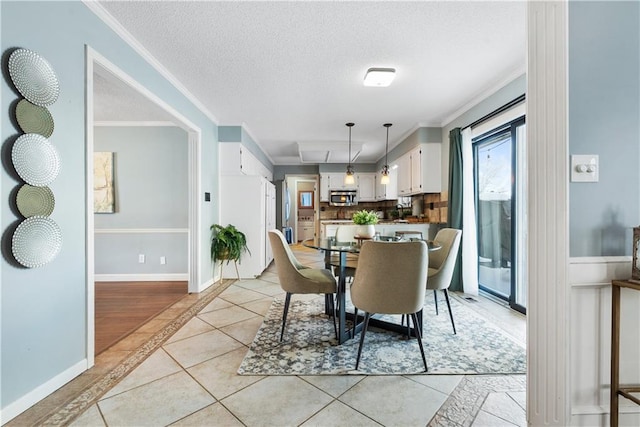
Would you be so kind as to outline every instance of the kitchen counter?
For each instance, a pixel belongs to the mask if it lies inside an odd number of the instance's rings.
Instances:
[[[416,222],[398,222],[391,220],[382,220],[375,225],[376,231],[377,232],[384,236],[394,236],[397,231],[420,231],[426,239],[427,238],[432,239],[439,228],[440,228],[438,224],[432,224],[424,222],[420,223]],[[353,220],[321,220],[321,237],[324,238],[334,235],[338,226],[342,225],[353,224]]]
[[[353,224],[353,220],[320,220],[321,224]],[[381,220],[376,224],[407,224],[411,222],[404,220]],[[422,223],[427,224],[426,222],[413,222],[416,223]]]

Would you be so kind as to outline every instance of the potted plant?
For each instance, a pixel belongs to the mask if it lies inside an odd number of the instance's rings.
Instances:
[[[354,224],[361,226],[357,228],[356,232],[358,236],[363,237],[372,238],[375,234],[375,229],[374,225],[378,223],[378,217],[374,211],[361,210],[355,212],[352,217]]]
[[[247,243],[245,234],[232,225],[222,226],[218,224],[214,224],[210,226],[211,234],[211,246],[210,250],[212,262],[220,261],[220,266],[226,260],[228,265],[229,261],[234,261],[238,278],[240,278],[236,262],[240,261],[241,257],[244,252],[250,253]]]

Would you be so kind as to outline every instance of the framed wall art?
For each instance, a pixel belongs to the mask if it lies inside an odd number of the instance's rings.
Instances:
[[[114,152],[94,152],[94,213],[116,213],[115,199],[114,178]]]

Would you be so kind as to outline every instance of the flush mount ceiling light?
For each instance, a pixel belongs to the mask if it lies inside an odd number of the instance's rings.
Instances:
[[[381,185],[385,185],[389,184],[390,180],[389,176],[388,153],[389,128],[393,125],[390,123],[386,123],[383,125],[387,130],[386,139],[385,160],[385,164],[382,171],[381,178]]]
[[[393,80],[395,76],[395,68],[369,68],[366,73],[364,80],[364,86],[385,87],[390,85]]]
[[[351,129],[354,125],[354,123],[346,123],[346,125],[349,129],[349,151],[348,164],[344,182],[347,185],[351,185],[355,184],[354,170],[351,164]]]

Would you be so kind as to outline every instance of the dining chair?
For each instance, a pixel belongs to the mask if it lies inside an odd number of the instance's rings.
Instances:
[[[289,306],[292,294],[325,294],[325,303],[329,305],[333,314],[334,330],[337,338],[337,330],[335,312],[334,294],[337,292],[337,284],[335,278],[330,270],[324,269],[311,268],[303,265],[299,262],[291,250],[285,239],[284,235],[279,230],[275,229],[268,232],[280,284],[282,288],[286,293],[280,340],[282,342],[284,333]]]
[[[456,330],[448,293],[448,289],[451,283],[461,241],[462,230],[450,228],[442,228],[436,235],[434,240],[441,245],[441,249],[431,252],[429,257],[428,268],[428,278],[426,282],[426,290],[434,290],[434,295],[436,314],[438,314],[437,290],[443,290],[449,313],[454,334],[456,334]]]
[[[370,317],[374,314],[400,314],[410,316],[413,322],[425,370],[428,370],[417,314],[423,309],[426,290],[424,284],[427,280],[428,250],[425,241],[399,242],[367,241],[362,244],[358,265],[353,282],[350,289],[352,303],[356,309],[356,320],[358,308],[365,311],[364,321],[357,356],[356,371],[358,368]]]

